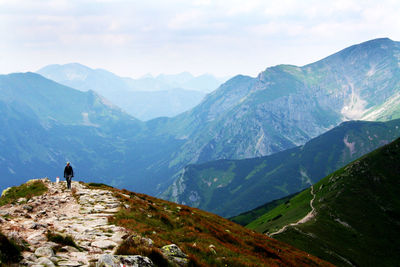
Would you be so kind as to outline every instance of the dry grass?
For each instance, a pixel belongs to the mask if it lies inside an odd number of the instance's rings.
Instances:
[[[329,264],[294,248],[288,245],[254,232],[221,217],[207,212],[141,194],[133,193],[126,190],[110,189],[117,194],[119,199],[129,204],[130,208],[121,210],[109,219],[111,223],[125,227],[133,232],[152,239],[154,243],[154,248],[148,248],[144,245],[130,244],[126,242],[119,248],[118,253],[125,254],[132,254],[153,255],[151,259],[159,257],[160,253],[157,248],[173,243],[177,244],[189,257],[189,266],[280,266],[284,265],[309,266],[329,266]],[[128,198],[117,193],[121,193],[131,196]],[[158,262],[158,266],[163,266],[162,262]]]

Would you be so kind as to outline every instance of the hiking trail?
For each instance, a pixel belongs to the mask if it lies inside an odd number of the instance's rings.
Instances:
[[[300,224],[302,224],[308,221],[313,218],[316,214],[315,207],[314,209],[313,203],[315,199],[316,195],[314,192],[314,188],[312,184],[311,189],[311,194],[313,197],[310,202],[311,211],[307,213],[305,217],[294,223],[289,224],[282,227],[282,228],[275,232],[268,234],[271,237],[275,235],[279,234],[285,231],[288,227],[292,226],[296,226]]]
[[[123,204],[109,191],[101,189],[90,189],[82,183],[72,181],[73,196],[71,190],[66,190],[65,182],[55,183],[51,182],[47,179],[40,179],[48,186],[48,191],[43,195],[33,197],[27,201],[21,199],[19,204],[10,204],[0,207],[0,213],[7,218],[0,221],[0,231],[8,236],[12,236],[17,240],[24,240],[29,243],[30,251],[23,251],[24,263],[29,266],[34,263],[38,265],[51,266],[51,262],[59,266],[87,266],[92,265],[104,254],[112,254],[122,241],[122,237],[128,234],[126,229],[108,223],[108,216],[116,213]],[[69,246],[65,246],[55,254],[52,249],[60,245],[49,241],[45,234],[49,231],[64,236],[71,236],[75,242],[81,249]],[[43,262],[39,262],[41,253],[51,260],[47,265]]]

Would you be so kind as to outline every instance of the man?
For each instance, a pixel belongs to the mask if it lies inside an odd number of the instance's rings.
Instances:
[[[74,178],[73,171],[73,170],[71,166],[70,167],[70,162],[67,162],[64,170],[64,178],[66,178],[67,184],[67,188],[70,189],[71,189],[71,180],[73,176]]]

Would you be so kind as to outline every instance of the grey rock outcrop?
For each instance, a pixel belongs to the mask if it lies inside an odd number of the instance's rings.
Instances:
[[[187,265],[188,261],[188,256],[175,244],[172,244],[164,246],[161,249],[161,251],[165,257],[166,257],[172,262],[178,265],[179,266],[183,266]]]
[[[142,256],[138,255],[130,256],[115,255],[103,254],[105,255],[101,255],[97,263],[96,262],[96,267],[118,267],[122,266],[131,267],[151,267],[155,266],[151,260],[147,257]]]

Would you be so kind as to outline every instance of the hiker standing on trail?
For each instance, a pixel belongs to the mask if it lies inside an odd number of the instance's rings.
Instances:
[[[64,170],[64,178],[66,178],[67,184],[67,188],[70,189],[71,189],[71,180],[73,176],[74,178],[73,171],[73,170],[71,166],[70,167],[70,162],[67,162]]]

